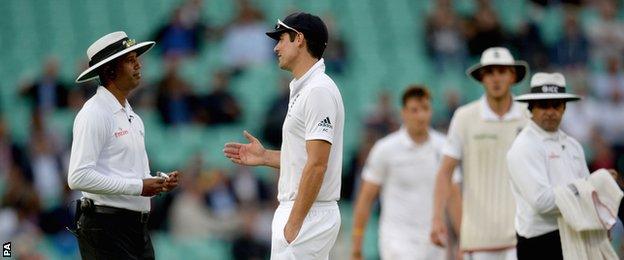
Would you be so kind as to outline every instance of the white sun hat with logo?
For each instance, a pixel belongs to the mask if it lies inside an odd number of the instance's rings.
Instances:
[[[103,65],[121,56],[130,52],[135,51],[138,56],[146,52],[154,46],[155,42],[153,41],[149,41],[137,43],[134,39],[129,39],[126,33],[122,31],[118,31],[116,32],[110,33],[100,38],[92,44],[87,50],[87,55],[89,59],[89,68],[84,71],[80,75],[75,81],[78,83],[85,82],[97,78],[99,73],[97,69]]]
[[[539,72],[534,74],[531,80],[531,92],[514,98],[516,101],[527,102],[537,100],[556,100],[573,101],[577,101],[581,99],[581,97],[570,93],[566,93],[566,84],[564,76],[560,73],[547,73]]]
[[[515,60],[510,52],[507,48],[501,47],[492,47],[487,49],[483,52],[479,63],[472,66],[466,71],[466,74],[471,77],[478,81],[482,81],[480,70],[489,66],[510,66],[516,68],[516,83],[521,82],[525,76],[528,72],[529,68],[528,64],[524,61],[520,60]]]

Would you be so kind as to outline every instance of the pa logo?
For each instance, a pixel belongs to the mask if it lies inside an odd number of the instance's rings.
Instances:
[[[3,257],[11,257],[11,242],[7,242],[3,244]]]

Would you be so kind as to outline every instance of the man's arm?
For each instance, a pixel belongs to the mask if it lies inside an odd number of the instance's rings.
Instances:
[[[507,154],[507,164],[510,175],[511,183],[518,191],[521,197],[539,214],[555,214],[559,212],[555,202],[554,187],[552,186],[548,177],[548,171],[546,162],[547,158],[546,152],[541,149],[520,142],[517,138],[514,144]]]
[[[460,233],[461,222],[462,210],[462,199],[461,188],[458,183],[452,183],[451,190],[447,206],[447,212],[453,228],[455,234],[459,235]]]
[[[250,142],[246,144],[238,143],[226,143],[223,150],[225,156],[233,162],[241,165],[252,166],[256,166],[260,165],[272,167],[278,169],[280,168],[280,150],[269,150],[264,148],[258,139],[246,131],[244,131],[244,136]]]
[[[304,220],[317,196],[321,187],[327,167],[331,146],[329,142],[322,140],[310,140],[306,142],[307,157],[308,158],[303,170],[294,204],[284,230],[284,236],[289,244],[295,239],[299,232]]]
[[[445,246],[445,240],[447,235],[446,226],[444,219],[445,210],[448,202],[451,195],[452,185],[451,181],[453,172],[459,161],[449,156],[445,155],[443,158],[439,169],[436,178],[434,193],[432,229],[430,234],[430,238],[433,243],[439,246]]]
[[[359,192],[357,198],[354,211],[354,215],[352,235],[352,259],[362,259],[362,248],[361,248],[366,226],[370,215],[372,205],[380,190],[380,185],[364,180],[362,180],[362,184]]]

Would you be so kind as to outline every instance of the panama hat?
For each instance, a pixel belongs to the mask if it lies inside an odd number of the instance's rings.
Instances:
[[[546,73],[541,72],[534,74],[531,80],[531,92],[514,98],[516,101],[525,102],[540,100],[555,100],[574,101],[582,99],[577,95],[566,93],[566,85],[564,76],[560,73]]]
[[[149,41],[138,43],[133,39],[129,39],[125,32],[121,31],[110,33],[100,38],[92,44],[87,50],[87,55],[89,59],[89,68],[82,72],[75,81],[79,83],[88,81],[98,77],[98,68],[109,62],[130,52],[135,51],[138,56],[146,52],[154,46],[155,42],[153,41]]]
[[[528,65],[525,61],[519,60],[515,60],[507,48],[501,47],[492,47],[487,49],[483,52],[479,63],[472,66],[466,71],[466,74],[471,77],[478,81],[482,81],[481,80],[480,70],[486,67],[498,65],[499,66],[512,66],[516,68],[516,83],[521,82],[524,78],[528,71]]]

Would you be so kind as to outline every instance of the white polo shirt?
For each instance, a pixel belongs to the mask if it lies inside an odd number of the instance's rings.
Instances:
[[[283,125],[283,129],[280,162],[280,173],[277,198],[281,202],[294,201],[297,194],[299,184],[304,167],[307,161],[306,140],[324,140],[332,144],[327,167],[321,188],[315,201],[335,201],[339,199],[341,179],[344,118],[344,108],[341,95],[336,85],[330,77],[325,74],[324,60],[322,58],[316,63],[300,78],[290,82],[290,95],[288,111]]]
[[[439,167],[442,155],[442,150],[445,140],[444,136],[437,131],[429,130],[429,138],[424,144],[417,144],[409,136],[405,127],[377,141],[371,150],[362,173],[362,178],[367,181],[381,186],[381,202],[382,208],[379,229],[381,240],[401,241],[411,243],[429,243],[429,234],[432,215],[433,200],[431,199],[434,191],[436,175]]]
[[[576,140],[560,130],[556,132],[546,132],[531,120],[515,140],[507,155],[507,161],[511,178],[511,186],[516,202],[515,228],[519,235],[528,238],[539,236],[558,229],[557,218],[559,212],[555,203],[554,188],[561,185],[566,185],[579,178],[589,177],[589,172],[582,147]]]
[[[108,89],[100,86],[94,96],[87,101],[76,117],[73,128],[73,140],[69,165],[68,184],[71,189],[82,191],[84,197],[93,199],[96,205],[104,205],[132,210],[145,212],[150,210],[150,198],[141,196],[142,188],[142,179],[150,177],[149,163],[144,143],[144,126],[140,117],[134,113],[127,101],[124,108]]]

